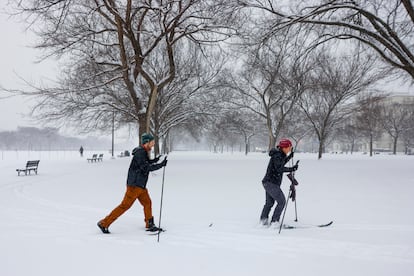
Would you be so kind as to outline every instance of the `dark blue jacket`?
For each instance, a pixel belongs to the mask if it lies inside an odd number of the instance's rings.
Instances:
[[[155,164],[160,158],[153,159],[155,160],[150,160],[147,152],[141,147],[133,149],[132,153],[133,157],[128,171],[127,184],[129,186],[145,188],[148,180],[149,172],[162,168],[162,164]]]
[[[274,148],[270,150],[269,154],[270,158],[266,173],[262,181],[262,183],[269,182],[277,185],[280,186],[282,181],[282,177],[284,172],[289,172],[293,171],[293,169],[289,167],[285,167],[285,165],[290,159],[291,158],[287,157],[285,153],[278,148]]]

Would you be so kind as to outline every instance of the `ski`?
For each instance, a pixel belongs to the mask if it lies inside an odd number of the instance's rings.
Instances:
[[[329,223],[317,225],[317,227],[325,227],[329,226],[333,224],[333,221],[330,221]]]
[[[161,230],[151,231],[147,230],[145,231],[149,234],[147,235],[158,235],[158,233],[166,232],[166,230],[164,229],[159,229]]]
[[[286,224],[283,224],[282,229],[294,229],[298,227]]]
[[[293,229],[310,228],[320,228],[327,227],[333,224],[333,221],[331,221],[325,224],[309,224],[297,225],[283,224],[283,229]]]

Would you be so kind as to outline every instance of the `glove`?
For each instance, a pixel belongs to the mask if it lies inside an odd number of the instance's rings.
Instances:
[[[160,163],[164,168],[167,164],[168,160],[167,159],[167,155],[162,162]]]
[[[296,171],[298,168],[298,164],[296,164],[292,167],[291,168],[292,172]]]
[[[158,162],[161,156],[160,154],[159,156],[158,156],[154,158],[154,162]]]

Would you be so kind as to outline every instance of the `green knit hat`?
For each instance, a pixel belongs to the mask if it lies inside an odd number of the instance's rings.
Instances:
[[[143,133],[141,136],[141,144],[143,145],[153,140],[154,140],[154,136],[148,133]]]

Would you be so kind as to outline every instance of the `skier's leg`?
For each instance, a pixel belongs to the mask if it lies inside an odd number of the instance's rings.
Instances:
[[[153,218],[152,211],[152,202],[151,200],[147,189],[141,189],[138,199],[142,206],[143,206],[145,219],[146,227],[147,229],[149,226],[149,220]]]
[[[280,218],[280,216],[283,210],[286,203],[286,200],[283,192],[280,187],[281,186],[273,185],[275,186],[272,190],[272,197],[276,200],[277,204],[274,211],[271,222],[278,222]]]
[[[128,187],[127,188],[126,192],[122,201],[110,214],[100,221],[100,223],[103,227],[107,228],[120,216],[132,206],[137,197],[137,187],[126,186]]]
[[[266,200],[261,214],[260,219],[262,222],[263,223],[267,223],[268,218],[270,211],[274,204],[275,200],[268,191],[270,188],[270,186],[274,186],[270,183],[264,183],[263,185],[265,189],[266,193]]]

